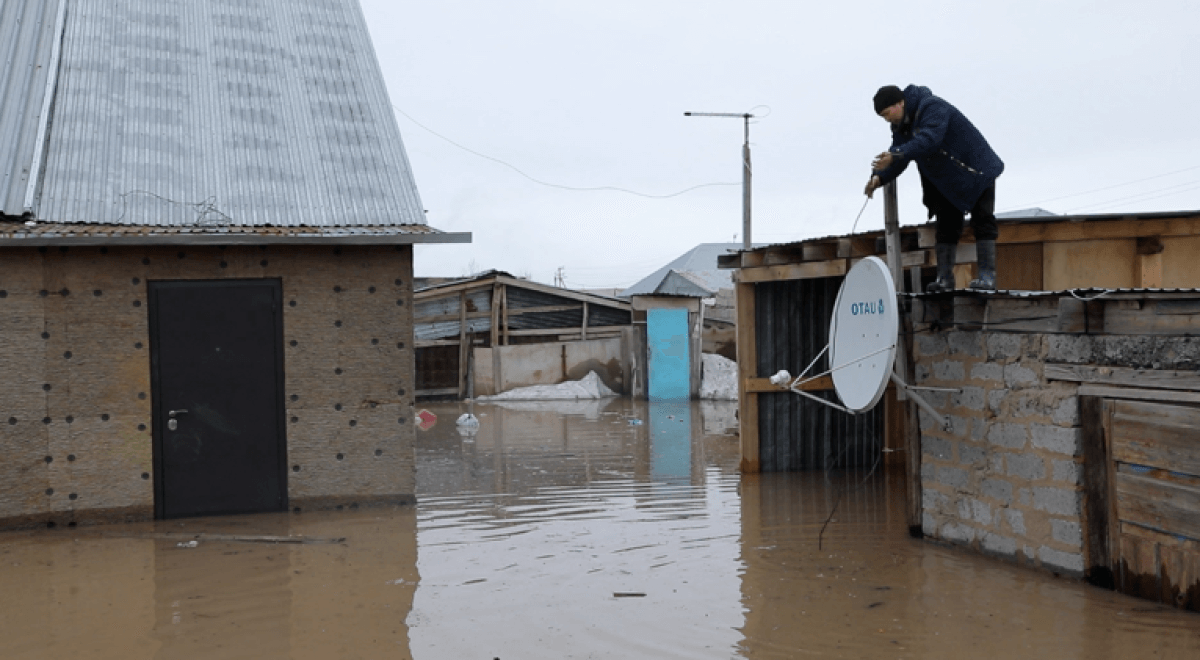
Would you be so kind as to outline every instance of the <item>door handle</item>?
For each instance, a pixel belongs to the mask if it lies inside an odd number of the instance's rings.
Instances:
[[[168,411],[168,418],[174,419],[177,414],[185,413],[189,412],[185,409],[180,409],[178,410],[172,410]]]

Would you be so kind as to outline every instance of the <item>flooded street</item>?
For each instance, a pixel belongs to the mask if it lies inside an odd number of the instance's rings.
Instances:
[[[418,506],[212,518],[0,534],[0,658],[383,658],[517,660],[536,658],[1200,658],[1200,617],[909,537],[904,517],[902,475],[891,472],[740,475],[732,403],[657,404],[619,399],[599,402],[475,404],[479,432],[461,435],[454,422],[468,404],[427,405],[440,419],[430,431],[417,431]]]

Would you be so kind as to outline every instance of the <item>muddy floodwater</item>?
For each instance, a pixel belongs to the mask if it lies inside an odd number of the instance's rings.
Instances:
[[[541,658],[1200,658],[1200,617],[908,536],[903,507],[903,476],[893,470],[740,476],[732,403],[656,404],[618,399],[600,402],[473,404],[479,430],[461,433],[454,421],[469,404],[428,404],[440,421],[418,435],[418,505],[200,519],[0,534],[0,658],[384,658],[518,660]]]

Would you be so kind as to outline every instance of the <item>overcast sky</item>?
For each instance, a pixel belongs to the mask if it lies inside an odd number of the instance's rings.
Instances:
[[[762,114],[749,126],[753,166],[753,241],[775,243],[849,233],[861,206],[871,158],[891,143],[886,123],[874,114],[870,98],[881,84],[922,84],[961,109],[982,132],[1007,166],[997,185],[997,211],[1039,206],[1060,214],[1200,210],[1200,70],[1194,48],[1200,41],[1200,3],[1195,0],[1009,0],[998,2],[911,0],[834,2],[666,0],[579,2],[568,0],[440,0],[434,3],[361,0],[430,225],[442,230],[474,233],[473,244],[417,247],[417,275],[459,276],[495,268],[550,284],[561,266],[567,287],[626,287],[700,243],[742,241],[741,150],[744,130],[740,119],[684,117],[685,110]],[[900,179],[901,221],[912,225],[925,219],[915,166]],[[859,221],[858,231],[882,228],[882,197],[876,194]],[[657,196],[714,183],[674,197],[656,199],[614,190],[584,191],[561,188],[615,187]]]

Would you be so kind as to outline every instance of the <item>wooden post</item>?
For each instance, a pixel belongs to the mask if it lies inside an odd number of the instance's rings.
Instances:
[[[459,297],[459,321],[460,325],[459,342],[459,371],[458,375],[459,387],[459,398],[465,397],[468,362],[468,352],[470,349],[467,339],[467,309],[466,290],[460,292]]]
[[[501,285],[502,328],[503,328],[502,342],[505,346],[509,345],[509,307],[507,297],[507,285]]]
[[[758,410],[758,395],[748,388],[749,381],[757,376],[757,360],[755,340],[755,285],[738,282],[735,286],[735,304],[737,320],[736,331],[739,400],[739,434],[741,453],[740,469],[744,473],[758,473],[761,469],[759,449]]]
[[[897,412],[905,432],[905,441],[907,472],[906,515],[910,536],[923,537],[923,504],[921,474],[921,450],[919,416],[915,402],[900,388],[896,388]],[[898,292],[904,291],[904,284],[899,236],[898,199],[895,181],[885,186],[885,239],[889,269]],[[912,361],[908,343],[912,333],[913,324],[911,316],[900,303],[901,299],[898,295],[895,302],[900,313],[901,331],[896,343],[895,371],[905,383],[913,383]]]
[[[587,341],[588,318],[589,308],[588,302],[584,301],[582,305],[581,334],[581,341]]]
[[[494,281],[491,304],[491,316],[490,343],[492,359],[492,378],[493,388],[491,394],[498,394],[503,392],[501,374],[502,362],[500,352],[500,330],[502,298],[502,285]]]

